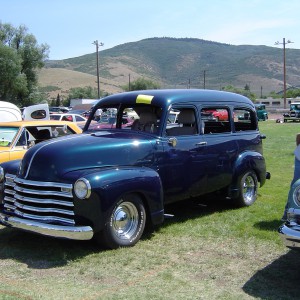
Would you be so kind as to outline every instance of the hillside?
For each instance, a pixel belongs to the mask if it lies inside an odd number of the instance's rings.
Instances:
[[[278,92],[283,89],[283,48],[250,45],[236,46],[197,39],[187,38],[182,39],[168,38],[149,38],[137,42],[127,43],[99,52],[100,76],[100,90],[110,93],[122,92],[122,86],[127,85],[130,77],[131,82],[142,76],[157,82],[163,88],[199,88],[218,89],[227,85],[233,85],[242,89],[247,83],[251,90],[259,96],[268,94],[272,91]],[[48,61],[45,68],[40,72],[39,85],[49,90],[54,97],[59,93],[65,95],[70,87],[89,86],[97,87],[96,78],[96,54],[92,53],[83,56],[61,60]],[[287,86],[298,86],[300,74],[300,50],[294,49],[286,49]]]

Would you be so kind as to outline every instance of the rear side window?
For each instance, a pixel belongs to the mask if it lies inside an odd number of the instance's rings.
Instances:
[[[230,112],[228,108],[224,108],[216,106],[211,106],[213,107],[205,107],[201,109],[201,130],[203,134],[214,134],[231,132],[230,116]]]
[[[235,131],[241,131],[256,130],[257,124],[256,126],[256,121],[255,112],[249,109],[245,108],[238,108],[234,109],[234,123]]]

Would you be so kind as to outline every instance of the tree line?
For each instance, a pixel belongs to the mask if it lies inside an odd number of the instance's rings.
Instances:
[[[49,46],[46,44],[38,44],[38,43],[34,35],[30,34],[26,26],[22,25],[18,27],[14,27],[10,24],[0,22],[0,100],[14,103],[20,106],[26,106],[33,103],[39,102],[38,91],[38,80],[37,71],[43,67],[45,61],[48,57]]]

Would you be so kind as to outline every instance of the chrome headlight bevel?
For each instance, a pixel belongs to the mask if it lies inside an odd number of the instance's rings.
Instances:
[[[77,180],[74,185],[74,191],[76,196],[80,199],[87,199],[90,197],[91,193],[91,187],[90,183],[87,179],[83,178],[81,178]]]

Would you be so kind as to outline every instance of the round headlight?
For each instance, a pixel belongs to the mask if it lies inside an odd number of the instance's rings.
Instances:
[[[88,180],[84,178],[79,178],[75,183],[74,187],[74,191],[76,195],[79,199],[86,199],[90,197],[91,192],[91,188],[90,184]]]
[[[4,170],[0,165],[0,183],[3,182],[4,178]]]

